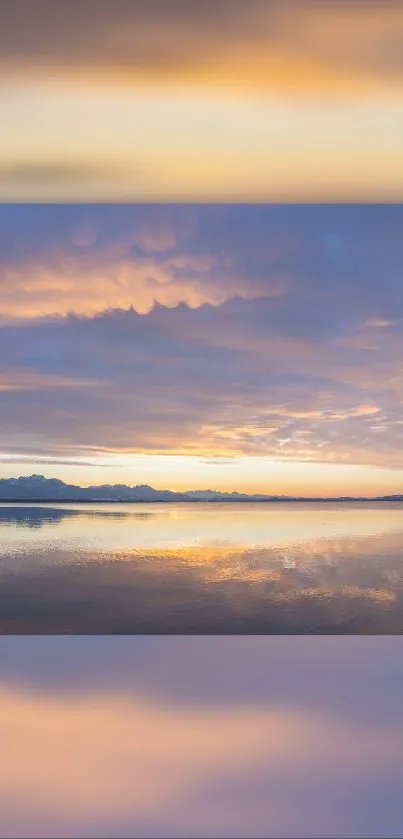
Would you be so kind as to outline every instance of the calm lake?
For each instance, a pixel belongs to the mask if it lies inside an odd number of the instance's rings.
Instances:
[[[0,505],[0,633],[130,634],[134,633],[209,634],[403,633],[403,504],[377,503],[271,503],[159,504],[86,504]]]

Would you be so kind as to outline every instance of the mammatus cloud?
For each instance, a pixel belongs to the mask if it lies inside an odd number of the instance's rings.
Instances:
[[[287,276],[276,272],[275,264],[286,251],[287,241],[254,242],[253,233],[250,243],[242,230],[243,249],[227,233],[224,208],[211,214],[184,208],[155,208],[145,205],[136,207],[102,207],[99,213],[90,208],[74,211],[54,209],[60,220],[56,228],[49,229],[49,210],[38,208],[34,214],[33,226],[20,229],[12,222],[13,209],[4,209],[3,253],[0,257],[1,317],[31,317],[41,315],[65,315],[71,313],[89,316],[108,309],[124,309],[132,306],[140,313],[146,313],[157,303],[170,307],[183,302],[194,308],[206,303],[218,305],[233,297],[279,296],[283,293]],[[216,218],[218,242],[209,240],[209,232],[213,232]],[[255,276],[248,271],[249,257],[256,263]],[[209,229],[202,233],[206,221]]]
[[[359,464],[401,469],[403,379],[399,362],[403,312],[401,288],[402,215],[400,206],[343,207],[241,206],[179,207],[125,206],[3,207],[0,211],[0,377],[1,409],[0,446],[4,454],[74,460],[104,454],[146,453],[216,457],[254,456],[290,461]]]
[[[102,309],[124,309],[134,306],[140,314],[150,311],[155,302],[171,307],[184,301],[194,308],[206,302],[217,306],[228,298],[236,295],[248,297],[254,293],[246,279],[229,276],[222,276],[220,264],[211,257],[193,257],[187,254],[167,256],[158,260],[151,255],[136,260],[130,255],[131,246],[123,243],[114,252],[113,248],[94,254],[87,255],[58,252],[49,254],[45,263],[6,269],[4,276],[6,290],[3,298],[2,315],[9,316],[66,315],[73,312],[85,315],[98,313]],[[273,280],[272,293],[276,295],[282,292],[281,282]],[[83,284],[83,273],[86,279]]]

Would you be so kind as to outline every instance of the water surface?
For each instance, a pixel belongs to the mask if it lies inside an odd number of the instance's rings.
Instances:
[[[273,634],[302,633],[402,633],[403,625],[403,504],[377,503],[269,503],[109,504],[0,505],[0,632],[5,633],[178,633]]]

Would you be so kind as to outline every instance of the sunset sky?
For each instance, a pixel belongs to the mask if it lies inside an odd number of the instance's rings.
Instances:
[[[106,483],[149,483],[158,488],[183,489],[196,488],[314,495],[403,493],[403,380],[401,354],[403,323],[403,205],[120,205],[9,205],[0,206],[0,433],[1,475],[5,477],[38,472],[83,485]]]
[[[401,503],[379,503],[125,504],[10,504],[9,479],[33,475],[26,497],[40,497],[38,475],[85,487],[117,484],[176,491],[203,490],[312,498],[403,496],[403,0],[0,0],[0,480],[4,502],[0,507],[0,837],[194,837],[402,837],[403,665],[401,646],[403,587]],[[102,490],[102,498],[125,496]]]
[[[401,200],[403,195],[403,5],[395,0],[206,0],[198,3],[181,0],[70,0],[65,4],[47,0],[0,0],[0,201],[116,200],[199,201]]]

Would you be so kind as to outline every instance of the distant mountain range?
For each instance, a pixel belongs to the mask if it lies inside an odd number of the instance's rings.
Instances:
[[[60,480],[54,478],[48,479],[41,475],[33,475],[16,478],[0,479],[0,501],[11,502],[17,501],[21,502],[40,501],[44,502],[67,501],[130,502],[215,502],[232,501],[236,502],[265,501],[368,501],[372,500],[381,501],[403,501],[403,495],[379,496],[371,499],[360,497],[345,496],[334,498],[268,495],[262,494],[248,494],[233,492],[229,493],[210,490],[196,490],[180,493],[167,490],[157,490],[147,485],[140,485],[131,487],[123,484],[83,487],[67,484]]]

